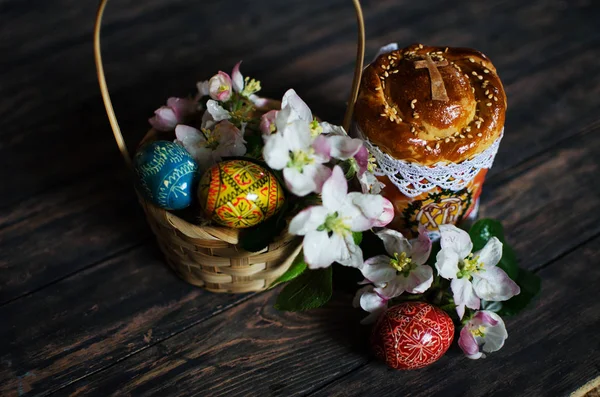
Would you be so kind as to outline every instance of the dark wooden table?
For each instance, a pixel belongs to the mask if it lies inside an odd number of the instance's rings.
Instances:
[[[446,1],[364,0],[369,60],[379,46],[392,41],[478,48],[491,57],[503,78],[509,101],[505,137],[482,196],[482,215],[502,219],[523,265],[543,278],[543,296],[521,316],[507,321],[510,336],[503,350],[475,363],[454,351],[423,371],[393,372],[367,354],[366,329],[357,324],[363,313],[350,307],[350,297],[340,292],[326,308],[308,313],[281,313],[272,308],[277,291],[242,295],[211,294],[180,281],[163,264],[138,204],[113,140],[98,91],[93,62],[91,37],[95,0],[0,0],[0,156],[3,192],[0,196],[0,395],[95,395],[360,396],[451,395],[545,396],[566,395],[600,375],[600,138],[600,2],[593,0],[533,0]],[[130,146],[135,145],[147,130],[146,118],[169,96],[192,93],[195,82],[244,58],[243,71],[262,80],[266,96],[277,97],[293,86],[320,116],[340,123],[352,75],[355,46],[355,20],[350,0],[271,0],[267,1],[111,0],[106,17],[103,43],[108,80],[117,112]]]

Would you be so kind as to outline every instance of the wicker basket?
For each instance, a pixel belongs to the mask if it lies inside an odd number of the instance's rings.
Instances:
[[[239,245],[240,230],[222,227],[194,225],[170,212],[155,206],[138,195],[139,200],[145,212],[148,222],[169,265],[181,278],[191,284],[202,287],[212,292],[241,293],[265,290],[281,275],[287,270],[302,248],[301,239],[285,232],[260,252],[249,252],[242,249]],[[94,34],[94,52],[100,89],[114,136],[122,156],[131,171],[132,161],[116,119],[105,78],[100,49],[100,30],[103,13],[108,0],[101,0],[97,13]],[[353,85],[348,107],[344,119],[344,126],[347,131],[352,115],[352,109],[357,97],[364,57],[364,24],[359,0],[353,0],[359,28],[357,57]],[[152,129],[144,140],[152,139]]]

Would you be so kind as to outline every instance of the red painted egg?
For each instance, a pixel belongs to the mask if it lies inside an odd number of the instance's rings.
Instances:
[[[375,355],[392,368],[405,370],[421,368],[433,363],[443,356],[450,346],[454,336],[454,325],[450,317],[444,311],[430,304],[421,302],[407,302],[392,307],[382,314],[373,329],[371,337],[371,347]]]

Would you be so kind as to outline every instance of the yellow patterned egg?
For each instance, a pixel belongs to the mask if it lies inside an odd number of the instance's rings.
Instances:
[[[285,199],[283,189],[274,174],[265,168],[253,162],[242,160],[227,160],[217,164],[204,173],[200,181],[198,193],[200,202],[206,217],[224,226],[235,228],[246,228],[254,226],[274,215],[282,206]]]

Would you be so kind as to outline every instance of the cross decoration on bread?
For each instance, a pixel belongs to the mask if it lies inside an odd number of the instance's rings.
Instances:
[[[442,77],[437,67],[445,66],[449,65],[447,60],[439,61],[433,61],[430,55],[426,54],[423,60],[415,61],[415,69],[421,69],[426,68],[428,69],[431,85],[432,100],[445,101],[449,101]]]

